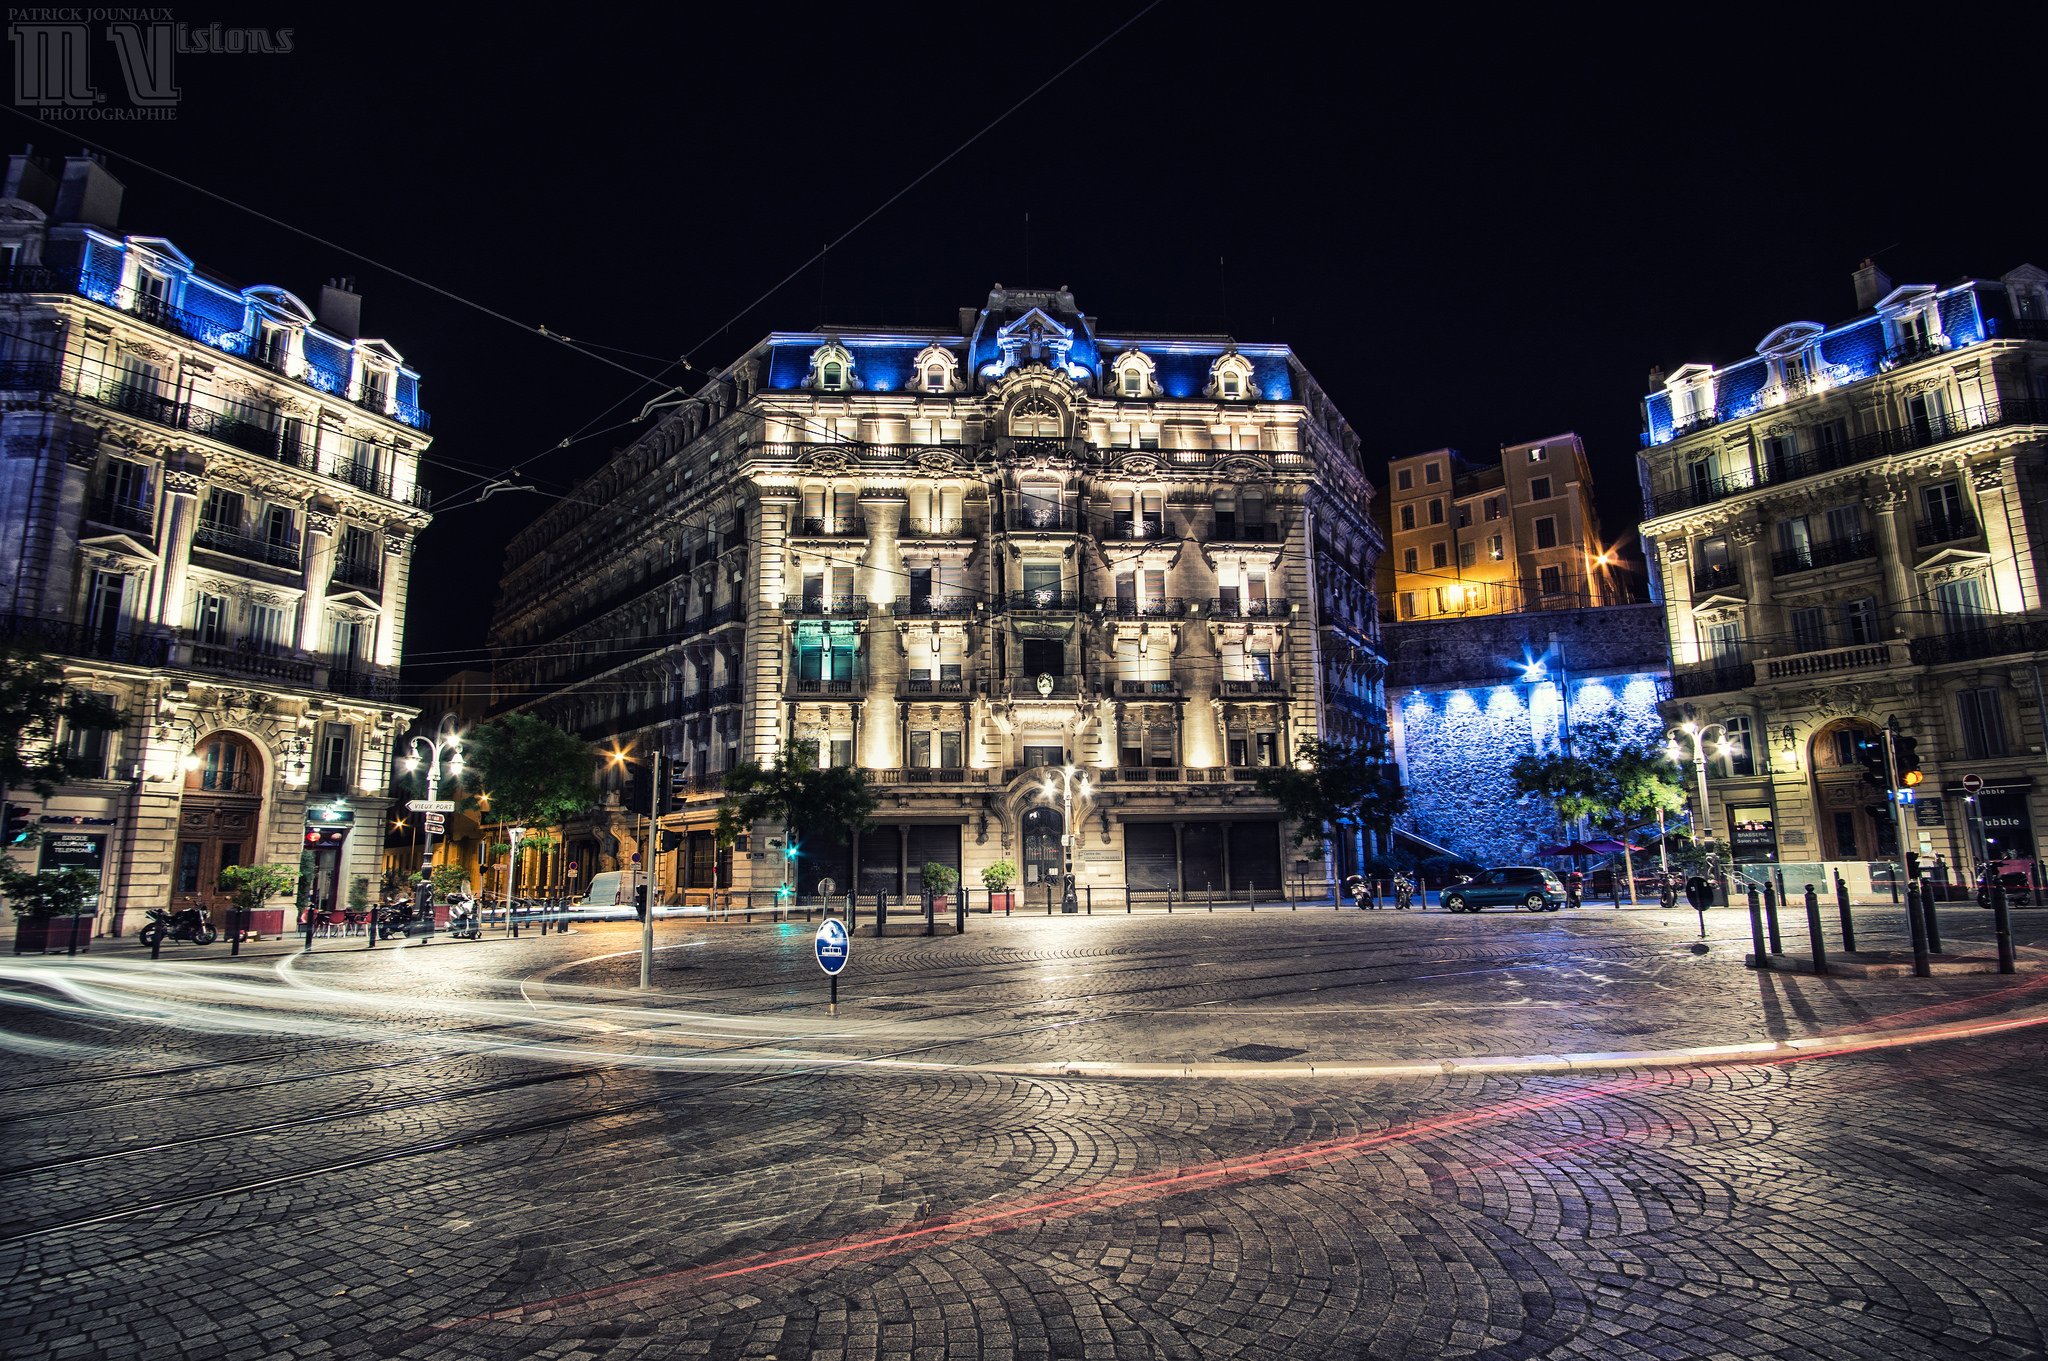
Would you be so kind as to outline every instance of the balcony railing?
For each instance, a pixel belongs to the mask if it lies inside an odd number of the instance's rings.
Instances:
[[[1178,685],[1172,679],[1119,679],[1117,683],[1117,693],[1124,697],[1152,696],[1157,697],[1172,697],[1178,694]]]
[[[806,617],[864,617],[868,614],[869,602],[865,596],[846,596],[834,597],[805,595],[784,598],[784,611]]]
[[[974,452],[971,447],[958,444],[874,444],[851,441],[828,441],[799,443],[770,442],[759,446],[761,456],[768,459],[795,460],[814,452],[825,452],[875,467],[897,466],[936,452],[946,452],[971,460]]]
[[[911,696],[941,696],[962,697],[968,692],[964,678],[958,677],[910,677],[903,680],[900,693]]]
[[[2048,620],[2023,620],[2003,623],[1987,622],[1981,626],[1951,627],[1947,632],[1911,640],[1909,651],[1914,663],[1929,665],[2048,650]]]
[[[1915,528],[1916,545],[1926,547],[1977,537],[1979,526],[1974,516],[1965,512],[1951,515],[1945,514],[1917,520]]]
[[[2048,321],[2040,318],[2021,318],[2013,319],[1992,316],[1984,318],[1987,338],[2018,340],[2048,341]]]
[[[904,538],[955,538],[971,536],[972,531],[966,520],[959,518],[935,519],[922,519],[912,518],[904,521],[900,536]]]
[[[895,617],[961,618],[970,616],[975,612],[976,600],[969,596],[962,595],[942,598],[900,598],[892,603],[892,612]]]
[[[245,768],[216,769],[193,770],[188,777],[190,789],[214,793],[251,794],[258,792],[253,771]]]
[[[1054,533],[1071,533],[1076,531],[1076,519],[1071,512],[1048,507],[1032,507],[1013,510],[1009,518],[1009,526],[1015,531]]]
[[[382,579],[380,561],[359,561],[343,558],[334,563],[330,579],[333,584],[358,588],[374,593],[381,591]]]
[[[335,667],[328,671],[328,692],[358,698],[381,700],[397,700],[400,696],[400,686],[396,674],[374,670]]]
[[[1719,660],[1698,665],[1673,667],[1673,698],[1680,698],[1723,693],[1753,686],[1755,682],[1755,667],[1747,661]]]
[[[1651,497],[1650,514],[1661,515],[1709,504],[1733,495],[1936,445],[1963,436],[2016,425],[2035,424],[2048,420],[2048,404],[2027,399],[2002,399],[1994,406],[1976,408],[1865,435],[1832,446],[1773,460],[1760,469],[1709,478]]]
[[[301,547],[297,541],[274,542],[202,522],[194,530],[193,542],[195,547],[273,566],[294,569],[300,567]]]
[[[1006,604],[1011,612],[1073,612],[1082,608],[1081,598],[1076,595],[1049,588],[1038,588],[1010,593]]]
[[[1280,526],[1271,524],[1243,524],[1218,520],[1213,527],[1210,543],[1226,543],[1275,544],[1281,541]]]
[[[1692,586],[1695,593],[1740,587],[1741,575],[1739,568],[1732,562],[1710,566],[1704,566],[1695,570],[1692,577]]]
[[[229,643],[206,643],[195,641],[190,642],[191,664],[200,669],[217,671],[310,687],[315,679],[315,663],[311,657],[289,649],[273,648],[244,641]]]
[[[1166,523],[1162,515],[1132,516],[1118,515],[1101,522],[1098,528],[1098,535],[1105,540],[1126,542],[1164,540],[1168,537]]]
[[[134,532],[146,536],[153,534],[154,522],[153,507],[148,503],[123,500],[102,495],[89,502],[86,515],[91,522]]]
[[[1076,698],[1082,693],[1080,677],[1068,675],[1048,675],[1043,678],[1052,682],[1042,695],[1039,687],[1040,675],[1022,675],[1004,678],[999,684],[999,693],[1005,693],[1012,698]]]
[[[0,365],[0,390],[19,391],[54,391],[59,387],[60,375],[58,364],[44,362],[11,362]]]
[[[1881,642],[1813,651],[1764,659],[1764,676],[1771,680],[1816,675],[1886,669],[1901,662],[1890,643]]]
[[[743,687],[737,683],[727,683],[711,688],[708,692],[711,707],[718,707],[741,702]]]
[[[1287,616],[1290,608],[1288,600],[1265,600],[1213,599],[1207,603],[1212,617],[1225,619],[1252,618],[1278,618]]]
[[[1225,697],[1281,696],[1285,694],[1285,685],[1279,679],[1261,679],[1223,680],[1222,692]]]
[[[864,519],[858,516],[841,516],[837,517],[802,517],[793,532],[800,537],[823,537],[854,538],[865,537],[867,532]]]
[[[0,614],[0,638],[54,655],[74,656],[160,667],[169,661],[171,638],[159,633],[133,633],[81,624],[71,620]]]
[[[1187,602],[1177,598],[1164,598],[1142,602],[1132,599],[1118,598],[1112,601],[1097,602],[1110,617],[1127,620],[1142,619],[1183,619],[1187,613]]]
[[[1887,370],[1947,352],[1945,348],[1929,339],[1908,339],[1886,350],[1880,358],[1879,364],[1880,370]]]
[[[798,678],[791,682],[791,692],[800,695],[852,696],[860,694],[863,688],[862,682],[855,678],[825,679],[813,679]]]
[[[1874,558],[1876,550],[1875,541],[1867,535],[1857,534],[1843,538],[1813,543],[1802,549],[1783,551],[1773,554],[1772,568],[1775,575],[1784,575]]]
[[[881,785],[929,784],[985,784],[995,782],[1002,773],[992,768],[958,767],[909,767],[871,769],[867,771],[868,782]]]

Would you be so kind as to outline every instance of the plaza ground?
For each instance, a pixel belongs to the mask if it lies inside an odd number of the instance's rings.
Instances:
[[[833,1018],[804,923],[661,922],[654,994],[639,994],[636,925],[581,926],[569,936],[247,952],[96,945],[91,957],[9,959],[0,970],[0,1022],[9,1051],[0,1158],[0,1348],[31,1356],[558,1357],[2028,1357],[2048,1352],[2041,1064],[2048,1041],[2048,973],[1879,981],[1746,971],[1747,915],[1711,912],[1704,952],[1693,913],[1588,908],[1543,916],[1329,911],[974,918],[965,937],[857,939]],[[1865,943],[1903,943],[1902,915],[1880,906],[1857,912]],[[1950,941],[1988,942],[1989,913],[1958,906],[1942,912]],[[2048,956],[2048,912],[2021,912],[2022,964]]]

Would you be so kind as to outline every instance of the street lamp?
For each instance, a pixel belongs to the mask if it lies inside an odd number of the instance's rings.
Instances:
[[[1077,913],[1078,906],[1074,884],[1073,847],[1074,841],[1073,806],[1078,784],[1078,792],[1085,799],[1089,791],[1087,778],[1070,762],[1055,772],[1060,778],[1059,790],[1063,813],[1063,882],[1062,913]],[[1044,792],[1049,800],[1055,790],[1050,774]]]
[[[1713,842],[1707,767],[1708,760],[1727,756],[1732,758],[1741,754],[1741,741],[1720,724],[1702,725],[1690,717],[1667,732],[1666,758],[1681,769],[1686,758],[1685,744],[1690,744],[1690,759],[1694,762],[1698,788],[1698,809],[1695,833],[1704,846]]]
[[[644,895],[641,905],[642,936],[640,986],[644,991],[651,988],[653,941],[654,894],[651,887],[655,883],[661,770],[661,751],[658,743],[651,742],[650,800],[648,837],[643,844],[642,860],[646,875],[642,886]],[[614,768],[623,768],[628,762],[630,748],[620,749],[615,744],[608,756]]]
[[[415,754],[406,757],[402,767],[409,773],[419,771],[423,752],[426,765],[425,785],[428,802],[438,801],[444,754],[447,758],[447,773],[454,778],[462,774],[459,727],[453,713],[443,717],[433,738],[414,736],[408,744]],[[427,914],[425,929],[432,933],[431,866],[437,833],[430,814],[422,814],[427,824],[420,864],[420,884],[415,893],[415,905]]]

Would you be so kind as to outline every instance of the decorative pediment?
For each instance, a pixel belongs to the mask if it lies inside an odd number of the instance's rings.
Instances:
[[[247,301],[256,306],[259,312],[274,320],[303,325],[313,323],[315,316],[313,310],[294,294],[282,288],[269,285],[255,285],[243,290],[241,296]]]
[[[1204,389],[1204,396],[1224,401],[1249,399],[1258,396],[1253,380],[1254,368],[1250,360],[1233,349],[1218,357],[1211,366],[1208,384]]]
[[[917,353],[914,362],[913,385],[918,392],[939,394],[958,392],[963,386],[959,359],[952,351],[933,343]]]
[[[1000,371],[1007,372],[1027,363],[1041,363],[1063,372],[1068,370],[1068,357],[1074,342],[1073,331],[1039,308],[1034,307],[997,330],[995,342],[1000,355]]]
[[[1778,357],[1798,352],[1824,333],[1825,327],[1819,323],[1808,321],[1799,321],[1780,326],[1765,337],[1755,349],[1758,354]]]
[[[855,362],[853,355],[834,338],[812,351],[810,365],[803,386],[820,392],[856,391]]]
[[[1113,376],[1112,391],[1116,396],[1131,398],[1153,398],[1160,395],[1161,390],[1157,381],[1155,362],[1150,356],[1136,349],[1125,349],[1112,363]]]

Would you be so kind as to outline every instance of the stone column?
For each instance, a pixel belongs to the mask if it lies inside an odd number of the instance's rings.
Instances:
[[[404,604],[412,542],[411,536],[389,529],[384,536],[385,560],[380,594],[378,635],[375,660],[380,666],[397,667],[401,654]]]
[[[907,576],[903,573],[897,539],[899,520],[905,508],[904,500],[898,497],[860,501],[868,535],[864,558],[855,575],[856,589],[867,598],[873,615],[862,647],[868,694],[862,706],[863,745],[859,748],[859,761],[869,769],[898,768],[905,760],[896,696],[906,669],[901,635],[893,622],[892,606],[899,597],[908,597]]]
[[[2020,503],[2016,463],[2011,457],[1970,470],[1970,479],[1990,558],[1989,569],[1993,598],[1988,607],[2001,614],[2039,608],[2042,602],[2039,583],[2033,572],[2034,561],[2023,516],[2012,513]]]
[[[196,526],[196,500],[203,480],[198,471],[166,468],[163,474],[163,507],[158,536],[160,563],[158,595],[150,610],[151,622],[175,630],[183,625],[190,550]]]
[[[1691,568],[1688,542],[1682,536],[1672,540],[1660,541],[1653,551],[1653,560],[1660,562],[1663,573],[1667,635],[1671,642],[1674,665],[1696,664],[1700,661],[1697,633],[1692,616]]]
[[[1745,640],[1752,638],[1782,639],[1785,633],[1780,609],[1774,602],[1769,540],[1761,524],[1731,526],[1730,539],[1742,552],[1744,581],[1750,605]],[[1753,657],[1755,652],[1745,642],[1745,650]]]
[[[321,632],[325,617],[326,594],[332,572],[337,519],[333,513],[309,510],[306,515],[302,581],[304,592],[304,601],[301,613],[299,648],[304,652],[318,654],[322,647]]]
[[[1911,554],[1914,533],[1910,522],[1910,498],[1903,490],[1887,488],[1875,491],[1868,501],[1875,523],[1886,598],[1885,603],[1893,621],[1892,637],[1906,633],[1905,621],[1919,606],[1914,598]]]

